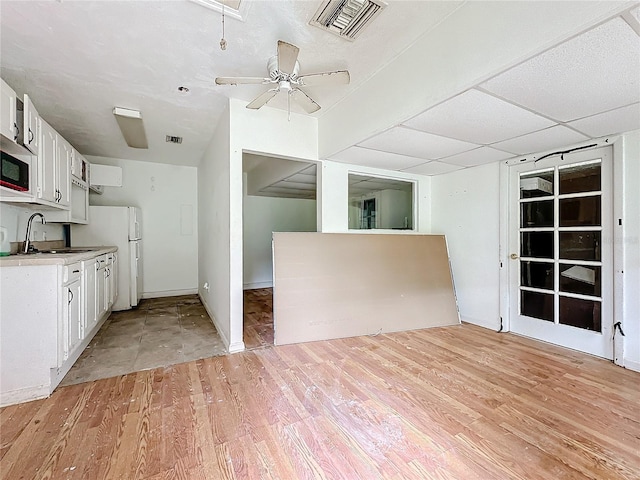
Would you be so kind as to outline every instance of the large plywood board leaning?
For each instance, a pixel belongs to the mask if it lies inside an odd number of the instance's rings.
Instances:
[[[459,324],[460,320],[455,297],[445,237],[438,235],[293,233],[273,233],[274,286],[274,343],[278,345],[390,332]]]

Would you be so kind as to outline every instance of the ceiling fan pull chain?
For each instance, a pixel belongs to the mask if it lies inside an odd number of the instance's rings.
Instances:
[[[291,89],[288,93],[287,98],[288,101],[287,102],[288,110],[287,108],[288,114],[288,120],[290,123],[290,117],[291,107],[290,109],[291,103],[291,96],[292,92]]]
[[[220,43],[220,47],[222,51],[226,50],[227,43],[224,37],[225,35],[225,18],[224,9],[225,7],[223,2],[222,5],[222,37]]]

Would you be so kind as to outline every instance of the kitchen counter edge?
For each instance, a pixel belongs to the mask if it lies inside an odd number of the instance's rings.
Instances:
[[[0,267],[19,266],[59,265],[68,265],[93,258],[108,253],[115,252],[119,249],[114,246],[102,246],[100,247],[82,247],[83,249],[92,248],[91,251],[74,252],[37,254],[19,255],[15,255],[0,257]]]

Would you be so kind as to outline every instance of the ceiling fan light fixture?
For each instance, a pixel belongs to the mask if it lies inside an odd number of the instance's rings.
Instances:
[[[141,112],[136,110],[128,109],[120,107],[114,107],[113,113],[127,145],[133,148],[147,149],[148,145]]]

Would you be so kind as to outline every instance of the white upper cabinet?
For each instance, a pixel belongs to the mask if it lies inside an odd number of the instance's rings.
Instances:
[[[72,146],[64,138],[57,133],[57,138],[56,142],[57,146],[57,159],[56,180],[58,192],[57,203],[63,206],[70,206],[71,181],[70,176],[73,151]]]
[[[31,100],[27,94],[24,94],[24,146],[34,154],[38,155],[39,151],[40,133],[40,117]]]
[[[15,91],[1,79],[1,88],[0,107],[1,111],[0,124],[0,133],[13,142],[16,142],[18,138],[19,128],[17,124],[16,112],[17,98]]]
[[[45,121],[41,120],[41,132],[39,151],[37,159],[38,168],[37,173],[36,197],[41,200],[55,203],[58,196],[56,181],[56,157],[57,153],[56,140],[57,135],[54,129]]]

